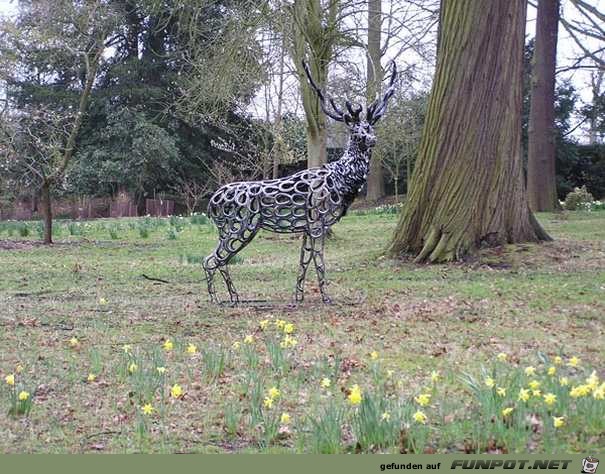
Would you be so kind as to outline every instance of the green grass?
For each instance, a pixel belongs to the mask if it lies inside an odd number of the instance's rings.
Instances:
[[[261,232],[230,271],[242,298],[269,301],[252,306],[220,307],[209,305],[200,263],[215,245],[216,233],[206,219],[163,219],[149,218],[56,223],[56,244],[49,248],[37,244],[36,224],[0,223],[0,375],[0,452],[536,452],[603,451],[605,446],[605,401],[594,398],[594,391],[579,399],[569,397],[570,386],[585,384],[593,369],[601,380],[605,377],[605,212],[548,214],[538,216],[556,241],[541,245],[523,245],[485,250],[477,259],[461,264],[427,266],[381,256],[396,223],[395,213],[368,213],[346,216],[325,248],[329,290],[336,304],[322,306],[313,271],[308,274],[305,303],[298,307],[289,306],[296,277],[300,241],[296,238]],[[520,402],[518,392],[532,380],[522,370],[535,365],[542,391],[557,394],[556,404],[549,408],[539,396]],[[282,347],[284,332],[274,324],[281,319],[295,324],[295,347]],[[27,414],[14,409],[20,390],[31,393]],[[362,389],[363,401],[355,407],[346,398],[355,383]],[[508,390],[504,398],[483,383],[487,375]],[[558,354],[564,358],[555,378],[545,374]],[[264,401],[273,385],[282,393],[266,407]],[[421,393],[430,393],[430,405],[422,407],[413,399]],[[169,395],[173,384],[181,385],[185,395],[177,399]],[[578,369],[564,365],[572,355],[582,359]],[[551,417],[565,416],[565,426],[554,429]],[[413,416],[419,410],[427,415],[427,424],[415,422]],[[4,377],[15,372],[16,386],[6,385]],[[515,407],[510,418],[500,416],[502,408]],[[155,410],[146,416],[140,408],[149,402]],[[558,383],[560,375],[571,378],[567,388]],[[507,353],[509,362],[496,361],[497,353]],[[439,371],[439,382],[432,383],[430,372]],[[292,418],[288,424],[280,422],[284,411]],[[168,338],[174,347],[168,352],[162,346]],[[198,347],[195,354],[186,353],[189,343]],[[329,388],[319,386],[323,377],[331,381]],[[267,327],[261,331],[258,322],[267,319]],[[144,275],[170,283],[150,281]]]

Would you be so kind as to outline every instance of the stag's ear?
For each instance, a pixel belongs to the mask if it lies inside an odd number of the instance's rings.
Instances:
[[[353,126],[356,122],[349,114],[344,114],[344,123],[349,127]]]

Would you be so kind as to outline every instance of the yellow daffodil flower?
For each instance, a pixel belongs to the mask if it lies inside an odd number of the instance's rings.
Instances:
[[[107,300],[103,297],[102,296],[99,300],[99,304],[101,305],[105,305],[107,304]]]
[[[574,356],[568,360],[568,361],[567,365],[574,368],[579,366],[581,361],[578,357]]]
[[[128,367],[128,372],[132,374],[138,370],[138,366],[137,364],[133,362]]]
[[[563,364],[563,360],[560,356],[556,356],[553,360],[553,363],[556,365],[561,365]]]
[[[497,355],[497,359],[502,362],[503,362],[507,361],[508,355],[505,353],[502,352]]]
[[[129,354],[130,354],[132,348],[131,345],[127,344],[124,344],[122,348],[124,353]]]
[[[280,329],[284,329],[283,328],[286,323],[286,321],[279,319],[277,319],[274,324],[275,324],[276,328]]]
[[[331,382],[329,378],[323,378],[320,383],[320,385],[321,387],[326,389],[330,387],[331,386]]]
[[[548,393],[544,395],[544,403],[549,407],[555,404],[557,397],[555,394],[551,393]]]
[[[439,380],[441,376],[439,371],[432,371],[431,374],[431,380],[433,383],[437,383]]]
[[[540,382],[536,380],[533,380],[528,383],[530,389],[535,390],[539,389],[541,384]]]
[[[18,399],[21,401],[26,401],[29,397],[30,396],[29,392],[25,391],[21,391],[18,395]]]
[[[189,355],[193,355],[197,353],[197,347],[195,344],[191,343],[189,343],[186,350]]]
[[[244,343],[247,344],[252,344],[254,341],[254,336],[252,335],[246,335],[244,338]]]
[[[294,332],[295,328],[294,324],[290,323],[286,323],[283,328],[284,333],[288,334],[292,334]]]
[[[281,424],[286,425],[290,423],[291,419],[290,415],[287,413],[285,412],[281,414],[280,420]]]
[[[421,406],[426,406],[430,403],[431,395],[427,393],[422,393],[424,394],[420,394],[413,399]]]
[[[352,405],[358,405],[362,402],[363,398],[362,393],[360,387],[356,384],[351,387],[351,388],[350,392],[347,398]]]
[[[559,380],[559,384],[562,386],[568,386],[569,384],[569,379],[566,377],[561,377]]]
[[[495,385],[495,380],[491,377],[487,377],[484,381],[485,385],[490,388],[493,388]]]
[[[565,421],[564,417],[554,417],[553,415],[553,426],[556,428],[560,428],[564,426],[565,425]]]
[[[278,388],[274,386],[275,387],[271,387],[268,391],[268,396],[273,399],[275,399],[279,397],[281,393],[279,389]]]
[[[161,375],[165,374],[166,370],[166,368],[164,367],[157,367],[156,370],[157,371],[159,375]]]
[[[154,409],[154,408],[149,402],[141,407],[141,411],[146,415],[150,415],[153,413]]]
[[[238,350],[240,347],[241,343],[238,341],[237,341],[232,344],[232,348],[235,350]]]
[[[504,397],[506,396],[506,388],[502,387],[497,387],[496,392],[499,396]]]
[[[531,376],[535,375],[536,371],[535,367],[531,366],[529,366],[524,369],[524,371],[526,376]]]
[[[265,330],[267,327],[269,323],[269,321],[268,319],[264,319],[259,322],[259,325],[262,330]]]
[[[605,382],[602,383],[602,384],[593,391],[593,398],[597,400],[604,400],[605,398]]]
[[[504,408],[501,412],[502,416],[505,417],[509,416],[513,411],[515,409],[512,407],[506,407],[508,408]]]
[[[72,337],[69,341],[70,346],[73,348],[78,346],[79,345],[79,341],[76,337]]]
[[[14,374],[10,374],[5,377],[5,382],[9,385],[14,386],[15,384],[15,376]]]
[[[167,339],[163,344],[163,349],[168,352],[169,350],[170,352],[173,348],[173,342],[169,339]]]
[[[181,386],[177,384],[175,384],[171,387],[170,392],[172,397],[176,399],[180,398],[183,394],[183,391]]]
[[[600,380],[596,372],[596,371],[593,370],[591,374],[586,380],[586,384],[594,391],[599,385]]]
[[[381,416],[381,421],[386,421],[386,422],[390,421],[391,416],[389,412],[383,412]]]
[[[426,424],[427,421],[427,417],[425,413],[421,411],[416,411],[413,415],[413,419],[418,423],[422,424]]]
[[[272,408],[273,404],[273,398],[267,397],[266,396],[263,403],[266,408]]]
[[[587,385],[581,385],[573,387],[570,391],[570,396],[573,398],[580,398],[586,396],[590,393],[590,387]]]
[[[554,366],[552,366],[548,368],[547,373],[550,376],[554,376],[556,373],[556,367]]]
[[[377,351],[372,351],[370,354],[370,358],[371,360],[375,360],[378,359],[379,356]]]
[[[530,392],[528,389],[522,388],[519,390],[518,400],[526,402],[529,400],[530,396]]]
[[[89,373],[87,377],[87,381],[90,382],[94,382],[96,378],[96,375],[92,373]]]

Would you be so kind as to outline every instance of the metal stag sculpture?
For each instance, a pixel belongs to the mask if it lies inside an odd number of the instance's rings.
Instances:
[[[394,61],[389,84],[382,98],[375,100],[367,109],[364,119],[361,115],[363,106],[346,101],[346,112],[339,108],[331,97],[323,93],[313,80],[307,64],[303,64],[310,84],[318,95],[323,112],[334,120],[345,123],[351,134],[345,151],[339,160],[319,167],[307,169],[286,177],[268,180],[231,183],[220,188],[211,197],[208,208],[208,214],[218,228],[219,240],[217,247],[203,262],[211,301],[218,303],[213,281],[216,270],[220,272],[228,289],[232,304],[240,301],[227,268],[229,261],[251,241],[259,230],[263,229],[278,233],[299,233],[303,235],[295,297],[296,303],[304,299],[304,281],[309,264],[313,260],[316,270],[323,303],[331,303],[327,293],[323,252],[325,236],[332,225],[339,221],[367,180],[371,151],[376,142],[373,126],[386,112],[388,100],[394,92],[397,71]]]

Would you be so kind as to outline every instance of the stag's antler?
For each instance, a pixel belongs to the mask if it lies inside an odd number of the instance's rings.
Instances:
[[[343,112],[336,104],[333,98],[322,91],[313,80],[309,67],[306,61],[303,61],[302,64],[308,79],[311,86],[316,92],[319,98],[321,108],[325,114],[337,121],[349,123],[360,121],[360,114],[362,110],[362,106],[358,104],[353,104],[347,100],[345,104],[349,113]],[[326,101],[332,106],[333,111],[331,111],[327,108]]]
[[[395,62],[391,60],[392,72],[388,86],[382,98],[377,99],[368,107],[366,117],[367,122],[373,125],[383,116],[387,109],[388,101],[395,91],[395,82],[397,75],[397,70]]]

